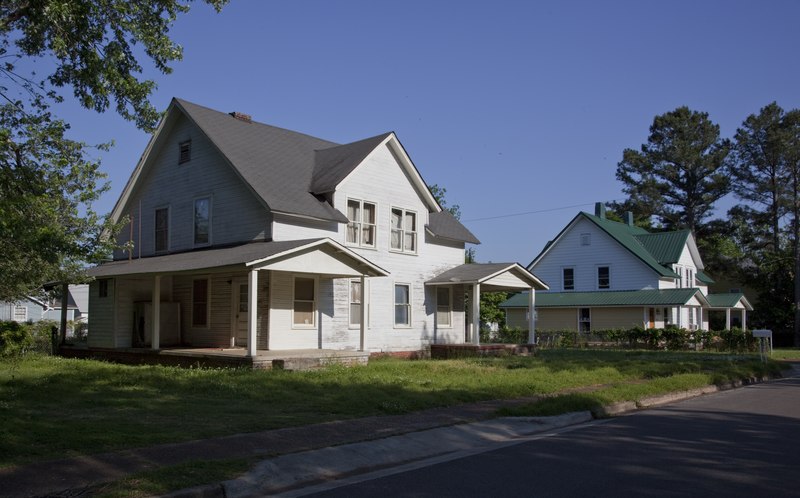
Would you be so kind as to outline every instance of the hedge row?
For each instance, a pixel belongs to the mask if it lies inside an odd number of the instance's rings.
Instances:
[[[52,353],[53,347],[51,333],[52,327],[58,326],[58,322],[50,320],[43,320],[35,323],[20,323],[12,321],[0,321],[0,357],[16,356],[24,354],[28,352],[36,352],[48,354]]]
[[[646,329],[640,326],[628,329],[617,329],[597,330],[589,332],[579,332],[572,330],[550,331],[537,331],[537,342],[541,348],[577,348],[593,346],[677,350],[697,349],[738,352],[758,350],[758,341],[752,337],[751,332],[736,328],[721,331],[689,330],[672,326],[664,328]],[[528,331],[517,328],[503,328],[497,332],[481,331],[481,341],[487,343],[502,343],[523,344],[528,342]]]

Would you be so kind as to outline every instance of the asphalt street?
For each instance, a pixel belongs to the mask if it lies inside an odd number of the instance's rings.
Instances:
[[[519,496],[684,496],[765,497],[800,496],[800,381],[796,368],[794,377],[701,397],[612,419],[589,423],[567,431],[536,436],[484,453],[413,464],[410,470],[394,469],[293,492],[291,496],[348,497],[402,496],[412,497]]]

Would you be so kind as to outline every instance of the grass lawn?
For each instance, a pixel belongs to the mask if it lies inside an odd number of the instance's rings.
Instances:
[[[774,349],[772,355],[772,359],[781,360],[800,361],[800,348],[781,348],[779,349]]]
[[[149,445],[373,415],[405,413],[428,408],[484,400],[553,394],[566,390],[599,385],[610,399],[634,399],[652,394],[778,371],[782,367],[774,362],[763,365],[756,355],[739,355],[629,351],[546,350],[533,359],[520,357],[434,361],[411,361],[392,359],[373,359],[368,366],[350,368],[336,367],[310,372],[203,369],[183,369],[155,366],[126,366],[95,361],[36,356],[25,357],[18,363],[0,361],[0,466]]]

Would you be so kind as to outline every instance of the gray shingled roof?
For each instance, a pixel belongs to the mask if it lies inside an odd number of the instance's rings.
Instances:
[[[325,201],[317,199],[309,190],[314,170],[316,150],[334,147],[338,144],[303,134],[256,122],[246,122],[230,115],[179,99],[175,99],[176,103],[216,146],[250,186],[274,212],[303,215],[321,219],[347,223],[347,217]]]
[[[348,144],[317,150],[315,156],[315,165],[310,190],[313,194],[321,194],[334,191],[339,183],[351,173],[366,157],[372,151],[392,133],[385,133],[380,135]]]
[[[265,259],[306,247],[316,247],[327,244],[335,246],[336,250],[349,254],[351,258],[368,269],[367,274],[378,276],[387,276],[387,272],[364,258],[328,238],[316,238],[303,240],[283,241],[257,242],[226,248],[199,250],[167,255],[128,260],[120,260],[106,263],[88,270],[89,275],[96,278],[100,277],[184,272],[223,267],[239,267],[243,270],[248,263],[255,264]]]
[[[453,284],[467,284],[482,283],[496,276],[508,271],[515,271],[522,278],[528,281],[538,289],[547,289],[547,286],[537,277],[517,263],[466,263],[445,271],[426,282],[426,284],[432,285]]]
[[[480,241],[447,210],[436,213],[429,214],[429,222],[425,227],[436,236],[451,240],[467,242],[474,244],[480,244]]]

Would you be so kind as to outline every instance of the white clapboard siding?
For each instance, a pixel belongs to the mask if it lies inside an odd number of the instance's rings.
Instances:
[[[164,138],[157,150],[153,151],[123,212],[130,217],[133,223],[134,257],[140,255],[146,256],[154,253],[154,234],[155,212],[156,208],[169,207],[169,250],[173,252],[193,249],[193,208],[195,198],[211,197],[211,243],[217,245],[269,238],[270,217],[265,207],[226,162],[206,137],[184,117],[180,116]],[[178,164],[179,143],[191,139],[191,160],[182,164]],[[125,225],[118,237],[118,243],[123,244],[131,238],[130,225]],[[125,258],[128,254],[117,251],[114,258]]]
[[[107,279],[108,285],[108,293],[107,297],[99,298],[99,280],[94,280],[89,285],[89,291],[90,295],[89,304],[89,314],[91,318],[91,325],[87,340],[89,347],[116,347],[116,342],[114,337],[115,307],[115,301],[116,279]]]
[[[536,265],[532,270],[537,276],[549,284],[552,292],[563,291],[563,268],[572,267],[575,271],[575,291],[598,291],[597,266],[610,266],[610,290],[634,290],[659,288],[659,274],[635,256],[592,222],[585,219],[579,219],[574,226],[565,233]],[[590,233],[591,244],[587,246],[581,246],[581,234]]]

